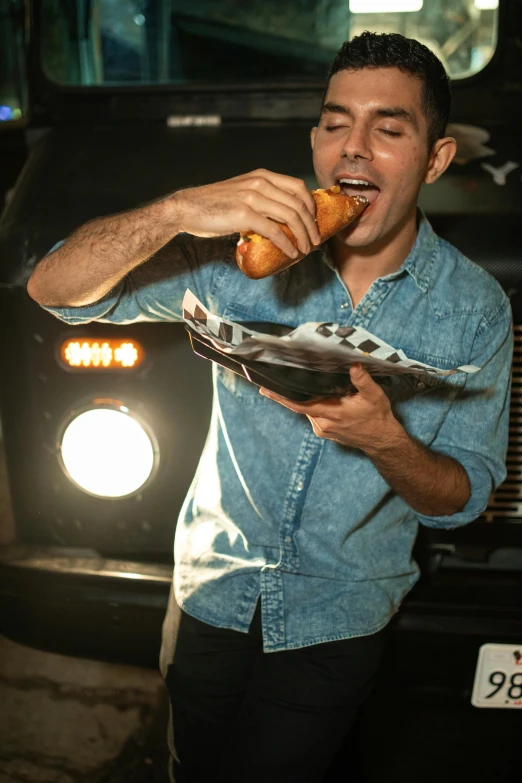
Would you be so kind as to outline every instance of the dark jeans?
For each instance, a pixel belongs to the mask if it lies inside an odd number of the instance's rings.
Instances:
[[[248,634],[209,626],[182,612],[174,660],[169,668],[166,680],[171,702],[176,750],[181,764],[176,766],[176,783],[320,783],[355,718],[358,708],[370,692],[387,632],[352,639],[323,643],[310,647],[273,653],[263,653],[259,604]]]

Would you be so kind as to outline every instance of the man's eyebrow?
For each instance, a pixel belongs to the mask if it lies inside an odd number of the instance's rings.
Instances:
[[[398,106],[393,106],[389,107],[382,107],[376,110],[375,114],[381,117],[401,119],[409,123],[416,129],[418,129],[418,124],[416,118],[412,114],[402,107]]]
[[[411,113],[401,106],[391,106],[387,107],[381,107],[374,110],[374,115],[385,118],[394,118],[408,122],[413,127],[418,131],[418,123],[416,119]],[[347,116],[353,116],[349,107],[333,102],[328,102],[323,105],[321,114],[328,113],[341,114]]]
[[[321,114],[328,112],[333,113],[342,114],[351,116],[351,112],[349,108],[340,104],[333,102],[327,102],[322,106]]]

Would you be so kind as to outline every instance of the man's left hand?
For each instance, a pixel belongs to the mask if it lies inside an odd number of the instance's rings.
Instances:
[[[260,388],[260,393],[293,411],[307,416],[311,423],[315,434],[320,437],[336,441],[346,446],[360,449],[366,452],[371,452],[393,439],[400,427],[392,412],[391,405],[388,398],[380,386],[374,382],[369,373],[359,364],[354,364],[350,369],[350,378],[358,392],[338,398],[326,398],[316,401],[300,403],[291,401],[264,388]]]

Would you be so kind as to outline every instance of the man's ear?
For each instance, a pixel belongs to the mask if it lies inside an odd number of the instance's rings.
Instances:
[[[313,127],[311,130],[310,135],[310,139],[312,151],[314,149],[315,139],[316,134],[317,130],[317,127]]]
[[[455,139],[451,137],[446,137],[436,141],[431,151],[424,179],[425,184],[431,184],[439,178],[449,166],[455,155],[457,150],[457,145]]]

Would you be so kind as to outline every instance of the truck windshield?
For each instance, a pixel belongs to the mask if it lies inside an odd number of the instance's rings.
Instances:
[[[61,85],[105,85],[160,84],[186,85],[211,84],[301,84],[325,79],[328,64],[343,42],[366,30],[397,32],[422,41],[438,55],[452,78],[463,78],[477,73],[490,61],[496,47],[498,0],[67,0],[41,0],[42,66],[48,78]]]

